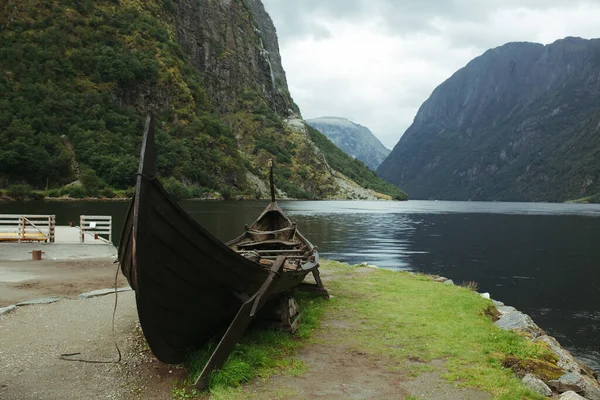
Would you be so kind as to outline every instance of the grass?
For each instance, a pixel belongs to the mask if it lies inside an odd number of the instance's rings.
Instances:
[[[543,399],[522,386],[511,369],[504,367],[505,360],[510,357],[520,360],[534,360],[546,362],[552,358],[548,349],[531,343],[519,335],[496,328],[488,315],[491,301],[481,297],[468,288],[436,283],[426,276],[385,270],[377,270],[367,273],[340,263],[328,262],[326,268],[334,271],[336,279],[327,283],[328,288],[337,296],[331,302],[329,311],[338,318],[356,322],[351,328],[343,332],[347,345],[378,356],[387,358],[391,367],[401,367],[408,360],[417,358],[426,362],[438,359],[444,360],[447,373],[443,374],[444,378],[461,386],[478,388],[490,393],[497,399]]]
[[[249,330],[244,336],[222,369],[214,372],[210,375],[208,387],[212,399],[234,399],[240,397],[241,390],[240,385],[255,378],[266,379],[274,374],[283,374],[291,376],[298,376],[304,372],[305,367],[302,362],[294,358],[296,349],[307,342],[314,330],[318,328],[326,306],[326,300],[303,294],[295,295],[302,314],[302,322],[295,335],[270,329],[258,328]],[[179,399],[194,398],[202,394],[196,390],[192,386],[215,348],[216,343],[211,343],[204,348],[190,355],[186,364],[189,375],[185,381],[175,383],[172,393],[174,398]]]
[[[443,360],[442,377],[456,386],[477,388],[489,393],[496,399],[544,399],[521,385],[513,370],[532,372],[547,376],[555,374],[556,360],[546,347],[535,345],[522,336],[495,328],[489,315],[494,311],[491,301],[481,297],[470,288],[440,284],[423,275],[355,267],[335,262],[324,262],[321,268],[325,283],[335,298],[325,301],[305,296],[298,297],[304,320],[296,337],[280,332],[257,329],[249,332],[239,344],[223,369],[210,377],[209,389],[212,399],[231,399],[246,398],[242,384],[256,378],[265,379],[274,374],[303,375],[305,366],[294,357],[297,348],[308,343],[312,331],[319,327],[319,320],[324,313],[344,322],[346,327],[335,332],[336,341],[349,350],[370,354],[386,361],[389,369],[414,377],[437,368],[427,364],[434,360]],[[213,348],[209,346],[193,356],[188,364],[191,378],[176,385],[173,393],[175,398],[190,398],[202,394],[186,388],[195,380]],[[272,396],[286,398],[292,395],[281,392]],[[419,360],[417,366],[410,360]]]

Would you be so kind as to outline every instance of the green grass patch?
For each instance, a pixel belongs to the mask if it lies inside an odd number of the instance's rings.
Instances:
[[[339,338],[349,347],[389,359],[390,364],[399,368],[410,359],[417,359],[427,362],[438,359],[444,360],[447,371],[442,377],[461,386],[478,388],[490,393],[497,399],[540,399],[544,398],[523,387],[512,370],[504,365],[507,358],[518,360],[528,365],[541,361],[552,364],[552,356],[547,348],[533,344],[515,333],[501,330],[494,326],[489,316],[491,301],[483,298],[467,288],[436,283],[426,276],[386,270],[368,270],[334,262],[327,262],[322,269],[333,271],[335,279],[326,281],[327,288],[336,296],[331,301],[329,310],[336,318],[352,322],[351,327],[340,332]],[[430,369],[425,367],[414,367],[409,373],[416,374]]]
[[[238,343],[222,369],[212,373],[209,378],[208,390],[213,399],[236,398],[240,392],[240,385],[255,378],[265,379],[274,374],[285,374],[291,376],[297,376],[303,373],[305,369],[305,365],[294,357],[297,348],[306,343],[314,330],[318,328],[326,306],[326,300],[305,294],[297,294],[296,296],[302,315],[302,322],[298,330],[294,335],[276,330],[257,327],[246,332],[242,340]],[[202,349],[190,355],[186,364],[189,376],[184,382],[175,382],[172,395],[178,399],[195,398],[203,392],[193,389],[193,385],[214,350],[216,343],[210,343]]]

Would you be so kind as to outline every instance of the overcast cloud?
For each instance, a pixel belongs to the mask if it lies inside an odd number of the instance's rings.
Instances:
[[[461,67],[486,50],[513,41],[529,41],[547,44],[567,36],[590,38],[600,38],[600,0],[375,0],[262,0],[277,29],[283,62],[292,96],[307,119],[323,116],[345,117],[370,128],[386,146],[392,148],[411,123],[418,109],[436,87]]]

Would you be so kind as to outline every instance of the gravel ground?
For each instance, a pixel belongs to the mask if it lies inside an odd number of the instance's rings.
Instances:
[[[128,383],[126,377],[121,375],[122,366],[113,364],[99,364],[63,361],[59,359],[60,354],[82,352],[78,357],[89,360],[115,360],[117,355],[112,336],[111,324],[114,296],[106,296],[87,300],[63,300],[55,304],[20,307],[15,311],[0,318],[0,380],[1,384],[0,395],[1,399],[88,399],[101,397],[111,399],[123,398],[123,390]],[[116,318],[116,325],[117,338],[124,350],[131,348],[131,334],[135,329],[137,318],[133,292],[119,295],[120,303]]]
[[[169,366],[156,361],[145,346],[138,327],[134,292],[119,293],[115,325],[117,341],[123,354],[123,360],[117,364],[70,362],[59,359],[60,354],[81,352],[73,357],[93,361],[113,361],[118,358],[112,334],[112,315],[115,295],[110,295],[84,300],[63,300],[53,304],[20,307],[16,310],[0,317],[0,398],[4,400],[76,399],[170,399],[171,385],[175,377],[182,377],[184,372],[180,367]]]

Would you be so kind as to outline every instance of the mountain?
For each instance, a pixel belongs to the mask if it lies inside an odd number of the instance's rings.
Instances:
[[[169,190],[181,197],[199,197],[208,192],[220,192],[224,195],[265,196],[267,191],[267,162],[274,158],[276,184],[287,196],[299,198],[354,197],[349,180],[361,178],[371,187],[384,189],[388,195],[399,197],[403,192],[379,179],[365,167],[353,165],[349,156],[336,172],[328,163],[328,154],[318,148],[289,92],[281,60],[275,27],[260,0],[146,0],[31,0],[26,2],[6,0],[0,9],[0,189],[19,183],[81,196],[80,186],[66,184],[79,180],[89,195],[97,195],[102,188],[126,190],[134,183],[145,112],[152,109],[156,116],[159,176]]]
[[[419,110],[414,120],[386,160],[377,168],[378,175],[406,189],[412,198],[427,199],[524,201],[563,201],[600,193],[600,39],[588,40],[570,37],[547,45],[532,43],[510,43],[488,51],[470,62],[435,89]]]
[[[376,170],[383,160],[388,156],[391,151],[382,144],[367,127],[355,123],[345,118],[331,117],[320,117],[320,118],[305,120],[308,124],[322,133],[338,147],[352,157],[364,162],[371,170]]]

